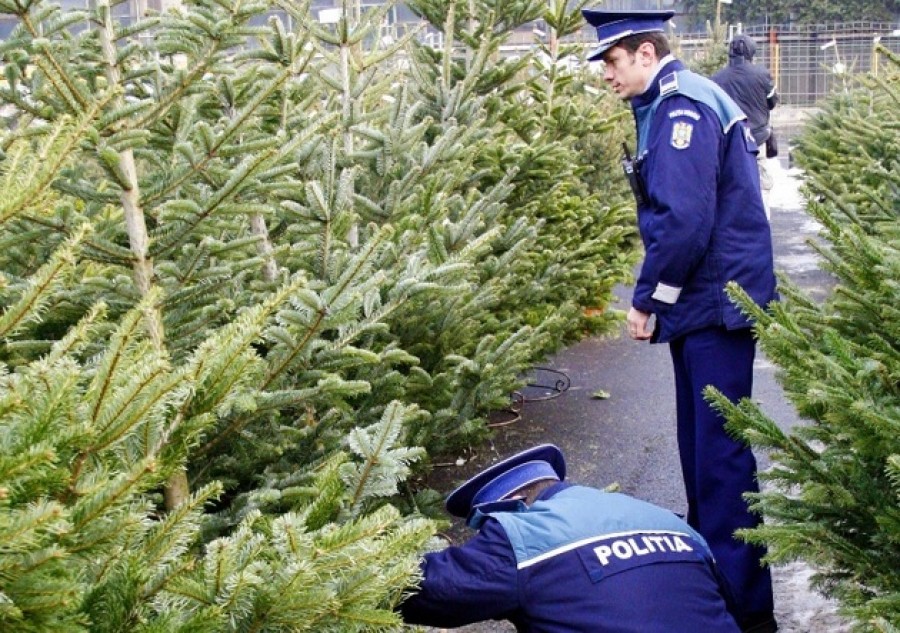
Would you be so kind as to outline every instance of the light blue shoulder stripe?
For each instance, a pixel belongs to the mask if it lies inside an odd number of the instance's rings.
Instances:
[[[707,105],[715,112],[720,122],[724,135],[728,133],[734,125],[747,117],[737,105],[722,89],[709,79],[688,70],[680,70],[666,75],[658,80],[660,87],[660,94],[649,106],[644,106],[638,114],[639,140],[638,156],[642,155],[646,147],[650,127],[656,111],[663,100],[674,95],[679,94]]]
[[[499,512],[489,514],[501,523],[512,546],[519,569],[538,561],[546,559],[600,539],[637,531],[642,533],[661,532],[691,536],[708,551],[708,546],[703,538],[672,512],[619,493],[606,493],[592,488],[573,486],[561,491],[548,500],[536,502],[523,512]]]
[[[737,122],[746,118],[745,114],[741,111],[739,107],[721,88],[708,78],[689,71],[684,70],[678,72],[678,91],[683,95],[707,105],[715,112],[720,120],[724,133],[728,133]]]

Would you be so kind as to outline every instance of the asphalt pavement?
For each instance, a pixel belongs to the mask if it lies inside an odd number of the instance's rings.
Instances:
[[[622,330],[614,336],[589,338],[559,352],[542,365],[550,371],[535,369],[534,381],[552,388],[530,387],[523,391],[527,399],[518,420],[495,428],[493,438],[471,454],[459,456],[464,463],[438,467],[433,474],[433,484],[445,493],[480,469],[527,447],[546,442],[557,444],[566,456],[570,481],[601,488],[615,484],[623,492],[684,514],[686,507],[676,445],[674,380],[668,346],[632,341]],[[771,212],[776,267],[816,298],[823,298],[832,284],[830,276],[819,269],[817,256],[806,240],[815,239],[818,227],[805,213],[798,199],[796,179],[789,175],[787,156],[775,163],[776,184]],[[777,368],[759,352],[755,365],[753,399],[785,430],[801,422],[776,380]],[[506,622],[489,622],[456,629],[470,633],[506,632],[515,630]],[[632,289],[619,287],[613,308],[628,309]],[[455,540],[467,537],[466,528],[457,521],[448,534]],[[757,455],[761,469],[767,466],[765,455]]]

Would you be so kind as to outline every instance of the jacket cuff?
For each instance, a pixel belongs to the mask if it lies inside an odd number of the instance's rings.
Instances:
[[[659,282],[651,296],[652,299],[671,305],[676,303],[680,295],[682,288],[672,286]]]

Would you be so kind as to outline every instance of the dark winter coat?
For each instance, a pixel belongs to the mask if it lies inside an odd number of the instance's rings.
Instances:
[[[755,52],[755,45],[749,37],[738,34],[730,44],[728,65],[711,77],[738,105],[748,118],[748,124],[758,145],[762,146],[770,134],[769,113],[778,103],[779,98],[774,81],[768,71],[764,67],[751,63]]]
[[[717,325],[732,329],[751,327],[749,319],[725,294],[726,283],[736,281],[756,303],[763,306],[776,298],[771,234],[761,195],[756,156],[758,149],[737,106],[715,83],[685,69],[679,60],[671,60],[659,72],[646,92],[631,100],[638,131],[638,168],[647,197],[638,207],[638,224],[646,253],[631,303],[636,309],[657,315],[654,342],[667,342],[693,331]]]

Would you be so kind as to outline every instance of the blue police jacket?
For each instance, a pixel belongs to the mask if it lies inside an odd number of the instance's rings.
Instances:
[[[736,633],[740,631],[729,613],[710,552],[703,538],[672,512],[624,495],[561,483],[544,490],[532,506],[501,502],[495,512],[488,508],[478,519],[479,533],[464,544],[426,555],[423,564],[424,578],[420,590],[399,606],[406,623],[450,628],[491,619],[509,619],[520,632],[547,633]]]
[[[737,329],[751,326],[749,319],[725,295],[725,283],[735,280],[759,306],[777,298],[770,227],[761,196],[756,156],[758,149],[744,121],[744,115],[727,94],[713,82],[684,68],[680,61],[674,59],[662,68],[646,92],[631,100],[638,133],[638,170],[646,192],[646,200],[638,208],[638,225],[646,253],[631,303],[637,309],[657,316],[653,342],[666,342],[695,330],[716,326]]]

